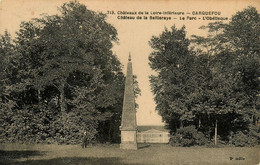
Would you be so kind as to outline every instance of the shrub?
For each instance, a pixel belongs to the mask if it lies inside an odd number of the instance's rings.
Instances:
[[[82,138],[84,130],[87,130],[88,143],[94,143],[96,139],[95,138],[98,132],[97,131],[98,124],[96,120],[90,120],[86,123],[79,117],[73,113],[68,113],[64,123],[62,122],[60,110],[56,107],[52,105],[40,104],[31,106],[27,106],[22,109],[18,110],[13,110],[7,106],[4,107],[2,103],[0,106],[0,120],[2,121],[0,129],[0,143],[43,143],[74,144],[78,144],[82,142]]]
[[[233,135],[232,140],[232,144],[236,145],[234,146],[238,146],[242,147],[246,145],[247,143],[248,138],[247,135],[246,135],[241,131],[239,131]]]
[[[207,140],[203,133],[198,131],[195,127],[196,126],[186,126],[188,127],[184,127],[177,129],[176,133],[171,137],[170,144],[173,146],[187,146],[185,147],[196,145],[204,145],[207,141]]]
[[[249,136],[252,137],[250,141],[249,141],[251,146],[254,145],[259,145],[260,143],[260,127],[258,125],[254,125],[252,123],[249,127]]]
[[[252,146],[260,144],[259,141],[260,143],[260,132],[259,130],[260,128],[256,126],[252,125],[249,126],[249,131],[244,131],[246,132],[239,131],[234,134],[230,140],[230,143],[234,144],[236,146],[241,147],[248,146]]]

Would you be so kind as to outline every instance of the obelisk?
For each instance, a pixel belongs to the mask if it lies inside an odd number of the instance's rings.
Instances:
[[[121,124],[120,128],[121,132],[121,141],[120,148],[122,149],[137,150],[136,134],[137,132],[136,116],[135,101],[134,88],[133,81],[132,64],[131,60],[131,56],[129,53],[129,58],[128,60],[126,77],[125,84],[124,96],[123,107]]]

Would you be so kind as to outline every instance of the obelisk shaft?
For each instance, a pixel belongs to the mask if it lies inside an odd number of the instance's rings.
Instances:
[[[120,148],[125,149],[137,149],[136,136],[137,127],[136,120],[135,98],[134,93],[134,88],[133,79],[132,66],[131,57],[129,54],[129,60],[127,65],[127,69],[125,85],[124,97],[123,108],[121,126],[120,128],[121,132],[121,141]]]

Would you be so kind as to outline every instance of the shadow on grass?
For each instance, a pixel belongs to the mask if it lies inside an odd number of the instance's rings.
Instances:
[[[141,149],[148,148],[152,145],[148,144],[144,144],[146,143],[142,144],[138,144],[138,149]]]
[[[62,157],[51,159],[30,160],[21,161],[17,159],[23,158],[27,158],[29,159],[34,156],[42,156],[47,152],[31,151],[6,151],[0,150],[0,165],[108,165],[132,165],[124,163],[122,159],[117,157],[100,158],[96,157]],[[134,164],[137,165],[139,164]]]
[[[63,158],[59,158],[44,160],[31,160],[20,162],[15,162],[11,164],[16,165],[120,165],[124,164],[120,158],[113,157],[109,158],[105,158],[87,157],[88,158],[80,157],[65,157]],[[128,165],[130,165],[129,163]]]
[[[28,158],[32,156],[40,156],[44,155],[45,152],[33,151],[8,151],[0,150],[0,164],[10,164],[15,162],[17,158],[18,159],[23,158]]]

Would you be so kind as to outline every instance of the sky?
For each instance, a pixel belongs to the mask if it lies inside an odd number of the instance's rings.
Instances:
[[[117,56],[123,65],[123,71],[126,72],[126,68],[129,52],[131,52],[133,68],[133,74],[137,75],[137,79],[142,94],[136,100],[139,105],[139,109],[137,109],[137,125],[164,125],[160,116],[155,109],[154,95],[152,94],[149,81],[149,76],[155,74],[149,66],[149,54],[153,51],[149,45],[149,41],[152,36],[158,36],[165,28],[169,28],[174,25],[179,28],[185,25],[188,37],[194,34],[199,35],[206,35],[205,31],[199,29],[199,27],[214,21],[202,20],[208,15],[197,15],[199,11],[209,12],[207,11],[221,12],[217,17],[226,17],[229,19],[238,11],[240,11],[250,5],[256,7],[259,12],[260,6],[260,1],[256,0],[220,0],[216,1],[210,0],[154,0],[139,1],[135,0],[130,1],[130,0],[123,1],[115,0],[87,0],[77,0],[81,3],[85,4],[88,9],[98,12],[109,13],[106,20],[117,29],[119,41],[119,44],[114,44],[113,51]],[[19,26],[22,21],[28,21],[33,18],[42,17],[43,12],[49,15],[58,13],[57,8],[69,0],[0,0],[0,34],[3,34],[4,30],[8,30],[12,36],[15,36],[15,31],[19,30]],[[149,16],[156,16],[171,17],[171,20],[151,20]],[[169,12],[184,12],[184,15],[175,15],[159,14],[158,12]],[[118,16],[134,16],[135,20],[118,19]],[[137,12],[137,15],[123,15],[119,12]],[[147,16],[148,20],[144,20],[143,16]],[[138,16],[143,18],[140,20],[136,18]],[[222,21],[227,23],[229,20]],[[186,20],[182,20],[180,17],[184,18]],[[195,20],[191,18],[197,18]]]

